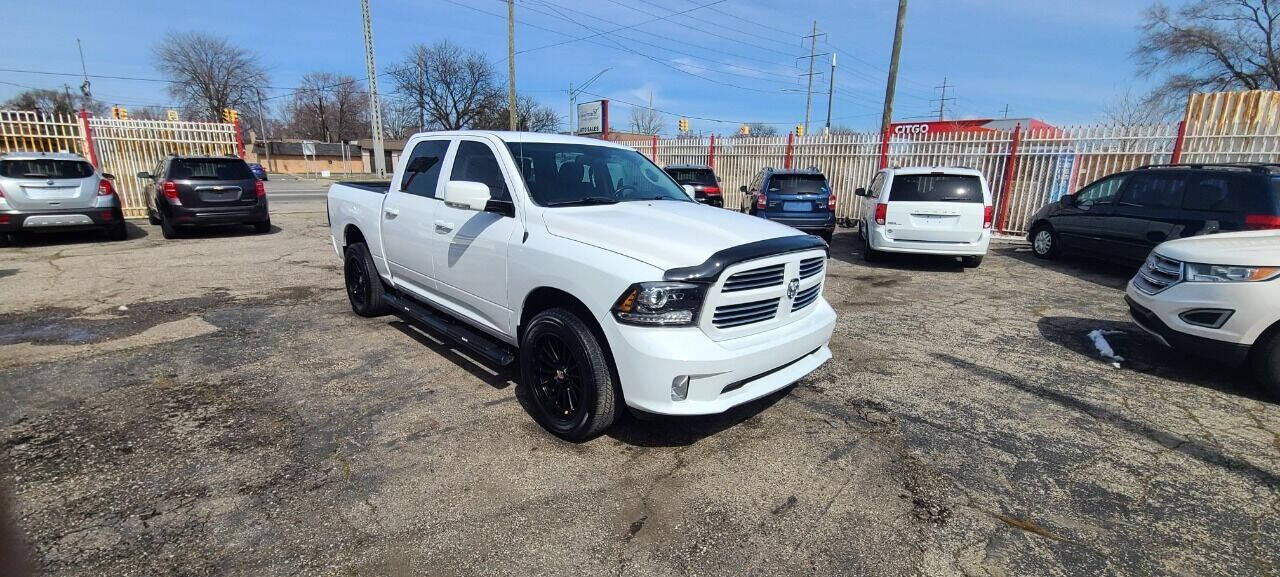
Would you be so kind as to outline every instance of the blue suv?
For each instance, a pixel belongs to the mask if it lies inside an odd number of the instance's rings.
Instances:
[[[804,169],[776,169],[767,166],[747,185],[742,186],[743,199],[740,211],[784,224],[821,237],[830,244],[836,223],[836,195],[831,189],[824,175],[815,167]]]

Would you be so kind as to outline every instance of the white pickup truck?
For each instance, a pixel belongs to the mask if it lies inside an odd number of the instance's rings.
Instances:
[[[547,431],[572,441],[589,438],[608,428],[624,405],[642,413],[690,415],[718,413],[790,385],[830,359],[828,344],[837,316],[822,296],[827,250],[825,241],[783,225],[694,202],[689,193],[643,155],[627,147],[593,139],[534,133],[462,131],[417,134],[408,141],[389,186],[337,183],[327,193],[333,247],[343,260],[347,290],[353,310],[364,317],[394,312],[426,325],[498,366],[519,361],[519,383],[525,390],[526,408]]]

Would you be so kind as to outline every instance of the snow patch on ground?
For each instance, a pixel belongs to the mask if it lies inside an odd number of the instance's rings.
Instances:
[[[1109,333],[1115,334],[1121,331],[1105,331],[1101,329],[1096,329],[1088,333],[1088,336],[1101,356],[1111,362],[1112,366],[1116,368],[1120,368],[1120,363],[1124,361],[1124,358],[1116,353],[1107,340],[1105,335]]]

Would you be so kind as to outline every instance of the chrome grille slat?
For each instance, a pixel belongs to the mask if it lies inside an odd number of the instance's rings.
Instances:
[[[825,258],[819,257],[801,260],[799,270],[799,275],[801,279],[807,278],[819,273],[823,270]]]
[[[756,301],[734,305],[728,305],[717,307],[713,314],[713,324],[718,328],[726,328],[759,322],[771,319],[776,316],[780,299],[773,298],[760,301]]]
[[[820,293],[821,284],[799,291],[794,299],[792,304],[791,311],[796,312],[815,302]]]
[[[1146,294],[1157,294],[1183,281],[1185,265],[1180,261],[1164,257],[1153,252],[1139,270],[1133,280],[1134,286]]]
[[[725,282],[721,292],[729,292],[774,286],[783,283],[785,264],[778,264],[732,274]]]

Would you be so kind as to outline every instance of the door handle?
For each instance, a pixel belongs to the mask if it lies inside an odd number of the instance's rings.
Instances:
[[[439,220],[434,223],[435,228],[435,232],[439,234],[446,234],[450,232],[454,229],[454,224]]]
[[[391,208],[384,208],[384,212],[387,219],[393,219],[397,217],[400,213],[399,209]]]

